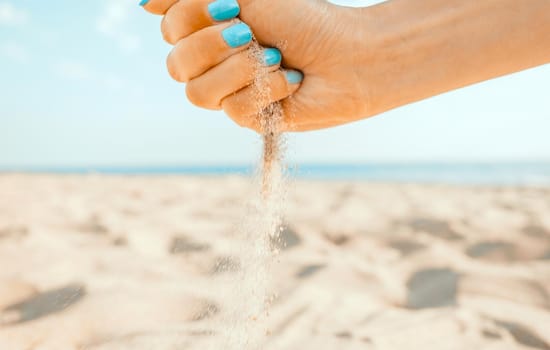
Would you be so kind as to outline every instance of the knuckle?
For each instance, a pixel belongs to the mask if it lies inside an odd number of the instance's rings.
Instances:
[[[172,57],[172,54],[169,54],[166,60],[166,66],[169,74],[174,80],[179,81],[178,73],[174,63],[174,61]]]
[[[237,105],[232,101],[231,97],[227,98],[222,101],[222,107],[225,113],[231,118],[235,120],[239,119],[240,113],[239,114],[236,107]]]
[[[185,83],[190,80],[189,74],[186,69],[184,65],[179,62],[178,58],[178,54],[175,49],[167,56],[166,63],[167,69],[170,75],[175,81]]]
[[[239,126],[245,128],[250,127],[250,124],[248,118],[247,119],[245,115],[243,115],[241,108],[238,108],[238,106],[230,102],[223,104],[223,106],[224,112]]]
[[[208,103],[205,95],[203,89],[199,88],[197,84],[196,84],[194,80],[192,80],[187,84],[186,89],[186,94],[189,101],[196,106],[201,107],[208,107]]]
[[[164,41],[172,45],[176,43],[174,39],[171,30],[165,15],[161,22],[161,30],[162,36]]]

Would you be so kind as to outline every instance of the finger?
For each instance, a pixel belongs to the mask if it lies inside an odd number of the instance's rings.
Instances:
[[[180,40],[174,48],[168,57],[167,62],[168,69],[171,75],[176,81],[183,82],[187,82],[192,79],[201,75],[209,69],[222,62],[227,58],[246,49],[250,45],[252,38],[252,33],[249,27],[245,23],[239,22],[237,23],[226,23],[208,27],[197,32],[184,39]]]
[[[257,121],[256,117],[259,111],[267,107],[272,103],[282,100],[290,96],[299,88],[303,78],[302,73],[292,70],[280,70],[268,74],[265,89],[267,96],[262,96],[263,92],[259,90],[256,84],[251,85],[234,94],[227,97],[222,101],[222,106],[225,112],[239,125],[257,130]]]
[[[163,15],[171,6],[175,4],[179,0],[141,0],[140,5],[146,10],[154,14]]]
[[[217,110],[221,109],[221,101],[226,97],[252,84],[258,67],[258,59],[253,51],[249,49],[241,52],[230,57],[218,65],[209,70],[202,75],[192,80],[187,84],[186,89],[188,99],[194,104],[200,107],[204,108]],[[282,58],[280,51],[275,48],[269,48],[263,50],[261,59],[264,61],[260,63],[265,66],[268,72],[275,71],[279,69]]]
[[[161,24],[161,29],[165,40],[172,45],[193,33],[221,21],[226,21],[237,17],[241,11],[237,0],[185,0],[175,3],[166,13]]]

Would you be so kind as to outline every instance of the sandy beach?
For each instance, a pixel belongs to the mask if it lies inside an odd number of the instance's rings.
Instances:
[[[278,257],[272,268],[270,292],[276,293],[265,326],[262,350],[300,349],[413,349],[550,349],[550,188],[486,187],[291,180],[285,204],[285,227]],[[157,176],[49,175],[0,174],[0,350],[22,350],[209,349],[233,300],[221,297],[236,273],[228,262],[236,261],[244,243],[236,234],[252,190],[249,179],[237,176],[213,177]]]

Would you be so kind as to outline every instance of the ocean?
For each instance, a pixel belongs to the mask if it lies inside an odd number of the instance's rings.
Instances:
[[[535,185],[550,186],[550,162],[471,163],[377,163],[355,164],[290,164],[288,173],[292,178],[323,180],[342,180],[411,183],[430,183],[476,185]],[[254,167],[250,165],[214,165],[210,166],[104,166],[82,167],[6,168],[0,170],[2,172],[54,173],[59,174],[85,174],[89,173],[131,175],[221,175],[235,174],[248,176],[254,173]]]

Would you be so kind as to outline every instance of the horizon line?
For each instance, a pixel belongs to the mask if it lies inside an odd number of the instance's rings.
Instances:
[[[96,164],[56,165],[8,165],[4,166],[0,165],[0,173],[13,172],[78,172],[95,171],[99,172],[106,171],[137,171],[141,170],[156,171],[168,170],[177,171],[191,171],[196,172],[202,170],[229,170],[242,171],[253,170],[257,168],[257,163],[247,163],[243,162],[235,163],[228,162],[212,163],[183,163],[147,164],[148,163],[133,164]],[[349,168],[347,167],[406,166],[466,166],[470,165],[485,166],[538,165],[546,165],[550,166],[550,159],[535,159],[529,160],[523,159],[521,160],[420,160],[396,161],[392,160],[386,161],[341,161],[337,162],[319,161],[297,162],[285,162],[289,168],[298,168],[302,167],[311,168],[336,167]]]

